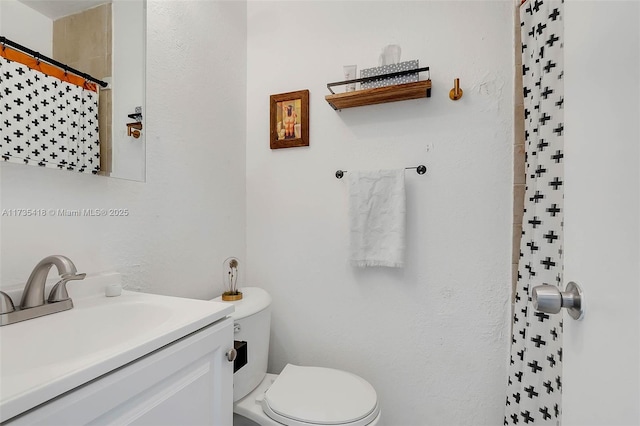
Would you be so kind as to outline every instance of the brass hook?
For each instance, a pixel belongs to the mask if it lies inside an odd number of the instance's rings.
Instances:
[[[456,101],[454,100],[459,100],[463,95],[463,91],[464,90],[460,89],[459,82],[459,78],[455,78],[454,81],[454,88],[450,90],[449,95],[450,99]]]
[[[128,136],[132,136],[136,139],[140,137],[140,130],[141,132],[143,126],[141,122],[135,122],[133,123],[127,123],[127,134]]]

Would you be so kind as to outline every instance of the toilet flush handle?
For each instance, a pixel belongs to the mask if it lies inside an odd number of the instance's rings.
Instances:
[[[226,352],[226,356],[228,361],[231,362],[235,361],[235,360],[237,356],[237,352],[235,348],[231,348],[230,350]]]

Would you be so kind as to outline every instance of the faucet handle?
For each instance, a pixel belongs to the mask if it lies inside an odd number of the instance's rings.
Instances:
[[[4,314],[9,313],[15,311],[15,308],[12,299],[5,293],[1,291],[0,292],[0,314]]]
[[[48,298],[48,303],[52,303],[59,302],[70,299],[66,287],[67,281],[77,280],[81,280],[86,277],[86,273],[82,273],[80,274],[70,274],[62,276],[62,279],[57,283],[53,287]]]

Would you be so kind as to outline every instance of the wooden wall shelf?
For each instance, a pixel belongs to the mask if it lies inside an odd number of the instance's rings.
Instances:
[[[347,108],[406,100],[423,98],[427,98],[431,96],[431,79],[416,82],[363,90],[328,95],[324,98],[334,110],[339,110]]]
[[[379,75],[326,84],[332,95],[326,95],[325,99],[334,110],[340,110],[346,108],[415,99],[430,97],[431,93],[431,83],[430,76],[425,80],[415,82],[361,90],[335,94],[331,87],[349,84],[366,83],[378,80],[382,78],[387,78],[400,77],[425,71],[429,72],[429,67],[423,67],[410,70],[405,70]]]

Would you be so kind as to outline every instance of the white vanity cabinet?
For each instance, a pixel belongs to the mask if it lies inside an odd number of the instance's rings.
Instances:
[[[28,411],[2,424],[17,425],[158,425],[232,425],[233,363],[228,360],[226,354],[233,345],[233,321],[226,317],[210,325],[177,340]]]

